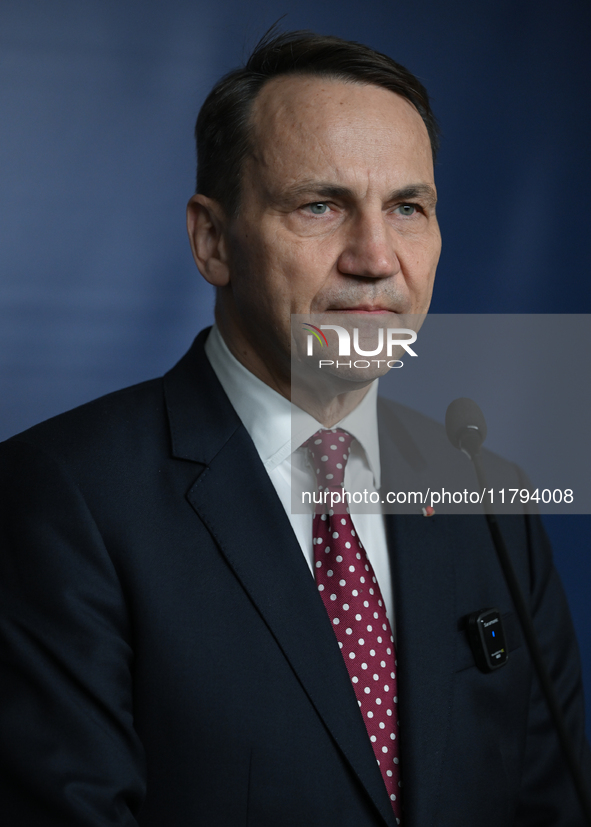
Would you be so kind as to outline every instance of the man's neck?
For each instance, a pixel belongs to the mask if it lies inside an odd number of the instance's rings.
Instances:
[[[262,360],[256,350],[244,337],[231,335],[223,319],[216,314],[216,324],[224,342],[232,355],[251,373],[275,391],[312,416],[327,428],[332,427],[355,409],[365,397],[371,386],[372,382],[351,389],[328,382],[319,382],[317,376],[304,376],[293,377],[290,369],[283,371],[272,363]]]

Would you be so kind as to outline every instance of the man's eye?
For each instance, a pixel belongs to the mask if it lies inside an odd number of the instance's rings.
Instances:
[[[307,206],[313,214],[317,215],[321,215],[325,214],[328,210],[328,205],[324,202],[315,202],[308,205]]]
[[[400,214],[406,216],[411,216],[415,214],[416,210],[416,206],[409,204],[403,204],[396,208],[396,211],[399,211]]]

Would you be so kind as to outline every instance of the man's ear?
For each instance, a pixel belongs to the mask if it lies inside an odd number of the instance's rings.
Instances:
[[[229,283],[230,277],[225,234],[226,220],[223,210],[218,202],[206,196],[196,193],[189,201],[187,207],[187,227],[193,255],[198,268],[206,280],[216,287],[224,287]]]

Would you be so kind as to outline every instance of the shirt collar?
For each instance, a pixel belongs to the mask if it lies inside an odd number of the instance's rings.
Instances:
[[[293,404],[253,374],[233,356],[222,337],[215,323],[205,343],[205,352],[218,379],[249,434],[268,472],[272,471],[286,459],[317,431],[325,427],[310,415]],[[377,420],[377,402],[378,382],[375,381],[359,405],[335,426],[347,430],[363,447],[377,490],[380,486],[380,465]]]

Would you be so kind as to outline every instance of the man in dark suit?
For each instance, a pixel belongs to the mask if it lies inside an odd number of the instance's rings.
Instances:
[[[401,407],[378,410],[375,382],[349,383],[347,391],[324,401],[302,425],[302,441],[292,445],[290,393],[291,314],[375,316],[383,326],[400,314],[427,312],[440,246],[433,175],[436,132],[425,91],[406,70],[370,49],[329,38],[296,34],[263,41],[246,66],[217,84],[198,117],[199,188],[189,205],[189,234],[199,270],[217,288],[216,327],[199,335],[190,351],[165,377],[118,392],[27,431],[2,445],[0,466],[1,730],[0,808],[9,825],[175,825],[361,827],[365,825],[580,825],[581,818],[482,517],[353,515],[351,543],[364,568],[361,580],[379,620],[388,682],[378,700],[385,739],[401,746],[381,761],[363,693],[372,691],[349,665],[364,643],[349,651],[345,626],[326,599],[319,548],[322,516],[290,513],[290,473],[306,480],[319,428],[347,441],[343,474],[378,491],[396,463],[412,466],[428,444],[443,440],[438,425],[408,417]],[[589,772],[579,662],[568,611],[540,522],[527,515],[503,520],[507,543],[531,609],[578,754]],[[478,671],[461,623],[469,613],[493,605],[503,614],[511,659],[492,675]],[[333,529],[321,544],[340,561]],[[376,420],[389,426],[377,437]]]

